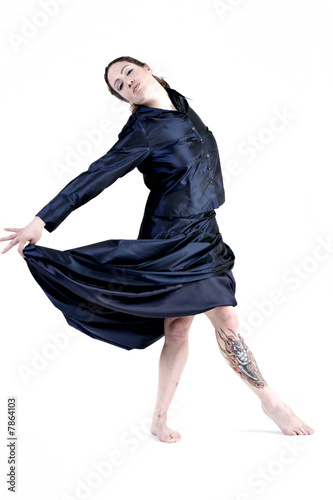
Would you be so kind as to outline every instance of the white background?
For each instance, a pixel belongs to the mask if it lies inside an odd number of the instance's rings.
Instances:
[[[1,202],[0,218],[1,236],[5,227],[23,227],[64,185],[110,149],[129,114],[127,105],[116,101],[108,92],[103,77],[106,63],[123,54],[146,61],[157,75],[166,77],[172,87],[191,99],[190,103],[218,140],[226,187],[226,203],[216,212],[223,238],[236,253],[237,309],[248,342],[268,383],[317,432],[311,437],[285,437],[261,411],[259,401],[228,367],[218,351],[212,326],[203,314],[196,317],[191,330],[190,357],[175,397],[169,423],[183,434],[181,443],[161,444],[147,431],[155,402],[158,362],[163,339],[145,350],[125,351],[68,329],[60,312],[54,308],[34,280],[15,248],[1,257],[1,411],[0,432],[1,498],[11,498],[4,479],[8,471],[6,411],[8,397],[17,397],[17,499],[28,500],[131,498],[161,499],[206,498],[213,500],[285,499],[322,497],[330,491],[329,456],[332,448],[331,425],[331,386],[333,250],[321,243],[332,239],[332,92],[333,4],[328,0],[170,0],[163,2],[125,0],[69,1],[2,0],[1,5]],[[147,194],[140,172],[133,171],[84,207],[71,214],[55,232],[43,234],[41,245],[64,249],[113,238],[136,238]],[[65,164],[68,151],[79,148],[86,135],[107,119],[111,125],[100,144],[93,145],[68,172],[58,175],[54,163]],[[104,478],[96,473],[96,464],[110,461],[117,450],[122,458]],[[277,131],[268,131],[276,112],[289,116]],[[255,137],[260,147],[251,158],[244,151],[244,144]],[[279,289],[280,303],[272,303],[270,294]]]

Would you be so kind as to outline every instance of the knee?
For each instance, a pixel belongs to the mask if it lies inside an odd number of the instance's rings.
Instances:
[[[210,319],[215,329],[221,328],[229,334],[231,329],[236,335],[239,331],[239,321],[237,315],[233,306],[220,306],[218,307],[206,312],[207,317]]]
[[[181,317],[177,318],[165,318],[165,340],[167,343],[180,344],[187,340],[189,331],[193,318],[194,317]]]

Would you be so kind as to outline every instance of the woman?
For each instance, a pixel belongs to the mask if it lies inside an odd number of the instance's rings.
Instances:
[[[224,191],[217,147],[213,135],[189,105],[185,97],[169,87],[166,81],[156,77],[148,65],[129,57],[120,57],[111,62],[105,70],[105,79],[111,93],[131,105],[132,114],[123,128],[115,145],[101,158],[90,165],[89,169],[73,180],[22,229],[5,229],[14,233],[0,240],[11,240],[4,253],[17,244],[19,253],[24,257],[32,274],[54,305],[62,311],[68,323],[89,336],[126,349],[144,348],[164,336],[165,340],[160,359],[157,401],[150,430],[163,442],[177,442],[180,434],[167,426],[167,413],[188,356],[188,333],[195,314],[204,312],[214,327],[219,348],[231,366],[260,399],[265,413],[288,435],[306,435],[315,432],[295,415],[267,385],[252,354],[238,333],[239,325],[235,310],[235,281],[231,270],[234,264],[234,253],[223,240],[216,221],[214,210],[224,203]],[[44,227],[52,232],[71,212],[91,199],[135,167],[143,173],[145,183],[150,190],[137,240],[111,240],[65,251],[36,246]]]

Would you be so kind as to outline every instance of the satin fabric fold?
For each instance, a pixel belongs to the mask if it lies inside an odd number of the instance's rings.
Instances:
[[[36,245],[28,245],[24,250],[27,265],[34,278],[54,305],[61,311],[69,324],[89,336],[126,349],[144,348],[161,338],[164,334],[164,318],[193,315],[221,305],[235,305],[235,283],[231,270],[234,264],[234,255],[218,230],[214,211],[187,218],[165,218],[147,217],[143,219],[138,240],[110,240],[63,251]],[[151,238],[141,238],[150,232]]]

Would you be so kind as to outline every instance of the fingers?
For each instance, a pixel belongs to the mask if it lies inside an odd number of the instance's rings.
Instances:
[[[25,258],[23,251],[26,243],[31,243],[28,241],[23,241],[25,240],[20,241],[17,237],[16,239],[12,239],[14,240],[0,253],[4,254],[10,250],[11,248],[17,244],[19,244],[18,249],[19,254],[24,258]]]
[[[19,254],[24,258],[25,258],[23,251],[25,246],[25,242],[21,241],[19,244],[18,249]]]
[[[18,235],[16,234],[20,229],[18,228],[4,228],[5,231],[10,231],[16,233],[11,235],[4,237],[0,238],[0,241],[6,241],[14,238]]]
[[[10,244],[5,247],[5,249],[1,251],[1,254],[5,254],[7,252],[14,246],[18,243],[19,243],[18,235],[17,233],[22,229],[18,228],[4,228],[5,231],[10,231],[15,233],[8,236],[0,238],[0,241],[7,241],[12,240]]]
[[[24,228],[5,228],[6,231],[11,231],[13,234],[7,236],[0,239],[0,241],[11,241],[7,246],[1,253],[3,254],[7,252],[14,246],[18,244],[18,251],[21,256],[25,258],[24,252],[24,248],[26,244],[30,243],[35,244],[40,238],[42,229],[39,223],[34,225],[30,223]]]
[[[0,241],[7,241],[13,239],[17,237],[17,234],[15,234],[21,229],[15,228],[4,228],[4,230],[13,232],[16,233],[11,235],[4,237],[0,238]],[[1,253],[5,253],[4,251]],[[8,248],[9,249],[12,247]]]
[[[19,242],[17,240],[16,242],[14,238],[13,241],[8,245],[5,248],[1,253],[4,254],[8,251]]]
[[[14,235],[10,235],[5,237],[0,238],[0,241],[5,241],[13,239],[16,237],[16,234],[12,234]]]

